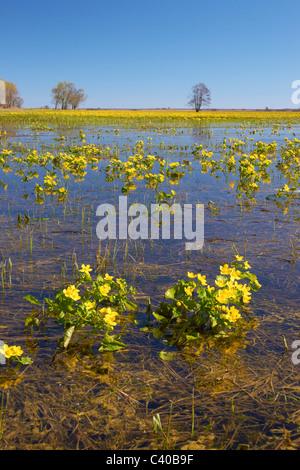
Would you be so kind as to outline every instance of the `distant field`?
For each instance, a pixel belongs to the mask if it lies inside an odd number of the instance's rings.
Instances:
[[[277,122],[294,123],[299,121],[300,117],[300,110],[204,110],[197,113],[193,110],[171,109],[126,109],[68,110],[42,109],[0,109],[0,123],[11,122],[26,124],[34,121],[64,124],[78,124],[117,123],[121,125],[128,123],[132,123],[149,125],[153,124],[166,125],[184,125],[194,123],[200,123],[213,122],[218,123],[231,122],[252,123]]]

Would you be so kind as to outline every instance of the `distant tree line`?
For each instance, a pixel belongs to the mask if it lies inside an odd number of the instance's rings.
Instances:
[[[58,83],[51,91],[53,101],[56,109],[60,108],[65,110],[70,108],[73,109],[77,109],[81,103],[85,101],[87,98],[83,89],[77,89],[73,83],[68,83],[65,81]]]

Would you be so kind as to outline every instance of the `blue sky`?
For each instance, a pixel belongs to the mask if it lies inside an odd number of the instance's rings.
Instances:
[[[297,108],[291,101],[292,90],[291,85],[294,80],[300,80],[300,2],[292,0],[279,1],[185,0],[121,0],[107,1],[99,0],[71,1],[67,0],[44,2],[33,0],[15,0],[12,5],[4,1],[1,6],[0,36],[1,46],[0,78],[16,83],[26,108],[53,105],[51,101],[51,89],[60,81],[66,80],[85,90],[88,98],[83,107],[122,108],[187,107],[188,96],[194,83],[203,82],[211,91],[211,108]]]

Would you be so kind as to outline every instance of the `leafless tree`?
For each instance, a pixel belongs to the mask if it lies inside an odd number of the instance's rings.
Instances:
[[[82,101],[83,102],[86,98],[86,96],[83,89],[79,89],[77,90],[74,84],[65,81],[57,83],[59,84],[51,90],[52,96],[53,101],[55,105],[56,110],[60,104],[61,109],[68,109],[71,105],[72,109],[76,109]]]
[[[190,100],[188,103],[189,106],[194,107],[196,112],[199,112],[202,106],[209,106],[211,102],[211,96],[210,91],[203,83],[199,83],[192,87],[192,92],[190,96]]]
[[[22,98],[18,96],[15,100],[15,102],[14,106],[18,108],[22,108],[23,102],[24,102]]]
[[[73,109],[77,109],[80,103],[84,102],[87,98],[83,89],[74,89],[70,97],[70,104],[72,108]]]
[[[18,96],[19,92],[17,86],[12,82],[7,82],[6,80],[5,85],[6,105],[9,107],[21,107],[23,103],[23,99]]]

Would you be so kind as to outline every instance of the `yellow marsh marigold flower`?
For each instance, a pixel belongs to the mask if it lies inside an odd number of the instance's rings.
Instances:
[[[86,310],[91,310],[95,308],[96,304],[96,302],[86,301],[84,304],[84,306],[88,309]]]
[[[235,269],[236,268],[232,268],[230,274],[230,279],[232,280],[236,280],[234,279],[238,280],[242,278],[240,278],[241,273],[240,271]]]
[[[233,306],[229,307],[231,308],[226,307],[224,310],[227,311],[220,316],[230,321],[231,323],[235,323],[240,317],[241,319],[241,315],[237,309]]]
[[[216,295],[216,298],[219,303],[227,303],[228,301],[232,296],[232,292],[228,289],[221,289],[223,290],[219,290]]]
[[[184,288],[184,289],[187,295],[190,296],[191,296],[194,290],[194,288],[189,286],[187,287]]]
[[[61,193],[66,193],[67,192],[66,188],[62,187],[61,188],[60,187],[58,191]]]
[[[118,323],[115,322],[115,318],[118,314],[119,313],[111,309],[111,307],[106,307],[108,308],[102,308],[99,312],[105,314],[104,319],[104,321],[108,324],[112,326],[114,326]]]
[[[206,277],[207,276],[199,274],[197,275],[198,281],[200,281],[203,286],[205,286],[207,284]]]
[[[102,286],[100,286],[99,290],[102,295],[105,296],[106,296],[111,289],[110,285],[107,283],[106,283]]]
[[[249,286],[243,285],[243,288],[241,289],[243,294],[243,302],[245,303],[249,303],[251,298],[251,291],[250,293],[251,287]]]
[[[242,261],[243,260],[243,256],[235,255],[236,260],[238,261]]]
[[[226,274],[230,274],[231,272],[231,268],[229,268],[228,264],[223,265],[225,266],[220,266],[220,270],[221,274],[226,275]]]
[[[237,287],[242,294],[242,298],[244,303],[249,303],[251,298],[251,291],[250,293],[251,287],[244,284],[238,284]]]
[[[111,280],[115,277],[114,276],[110,276],[107,272],[105,275],[105,279],[107,280]]]
[[[82,264],[81,269],[79,271],[89,276],[91,275],[89,273],[93,270],[90,267],[90,265],[86,265]]]
[[[121,278],[117,278],[116,281],[116,282],[120,287],[122,290],[126,290],[125,289],[127,285],[126,281],[125,280]]]
[[[195,278],[198,276],[192,272],[187,272],[187,276],[190,278]]]
[[[81,298],[79,294],[79,289],[78,289],[73,285],[72,285],[67,288],[63,290],[64,295],[69,298],[70,298],[75,301],[79,300]]]
[[[114,314],[109,314],[105,315],[104,320],[106,323],[112,326],[114,326],[118,323],[115,322],[115,318],[117,314],[116,313]]]
[[[225,287],[226,283],[227,282],[223,279],[218,279],[220,280],[215,280],[215,283],[217,286],[222,288]]]
[[[245,269],[251,269],[251,267],[248,262],[249,261],[245,261],[244,264]]]
[[[4,354],[5,357],[9,359],[11,357],[17,356],[21,356],[23,353],[23,351],[20,346],[10,346],[10,347],[6,344],[4,344],[4,347],[0,349],[0,353],[3,354]]]

